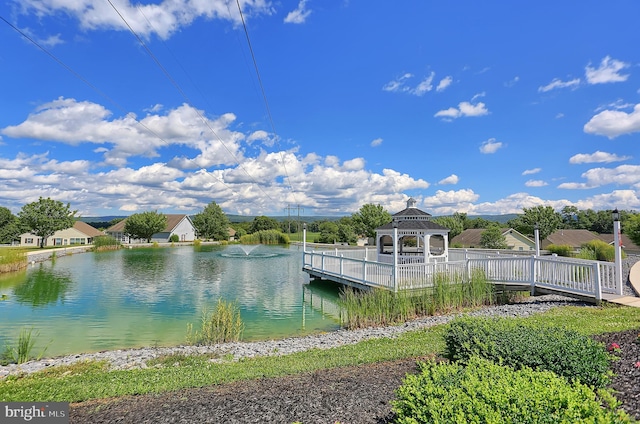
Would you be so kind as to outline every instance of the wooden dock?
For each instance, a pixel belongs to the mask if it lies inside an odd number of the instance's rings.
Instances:
[[[491,254],[478,254],[474,252],[457,252],[452,249],[450,253],[451,260],[427,263],[421,262],[414,257],[404,258],[400,257],[396,265],[373,260],[375,249],[332,249],[326,250],[303,251],[303,270],[314,278],[334,281],[341,284],[362,289],[379,288],[394,291],[423,289],[433,287],[435,280],[444,278],[452,282],[468,282],[474,272],[482,272],[487,281],[510,290],[521,291],[529,291],[532,295],[545,294],[559,294],[598,303],[602,300],[612,301],[622,298],[622,284],[616,281],[615,263],[548,256]],[[640,298],[630,298],[637,299],[640,307]]]

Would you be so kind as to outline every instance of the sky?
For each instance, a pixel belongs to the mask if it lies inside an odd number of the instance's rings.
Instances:
[[[462,212],[472,215],[520,213],[530,207],[640,210],[640,36],[637,30],[640,3],[634,0],[505,2],[501,1],[255,0],[0,0],[0,204],[17,214],[22,206],[46,196],[70,204],[79,216],[127,215],[152,210],[167,213],[198,213],[213,200],[229,215],[350,215],[368,203],[379,204],[392,214],[403,209],[412,196],[420,209],[437,216]]]

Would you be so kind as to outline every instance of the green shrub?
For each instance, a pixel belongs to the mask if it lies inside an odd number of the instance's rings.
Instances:
[[[234,302],[228,302],[222,299],[219,299],[214,310],[210,313],[205,309],[202,314],[201,321],[201,330],[194,332],[191,324],[187,324],[187,342],[191,344],[206,345],[210,345],[241,340],[244,324],[241,318],[238,305]]]
[[[562,423],[593,422],[604,423],[627,423],[631,421],[625,412],[616,409],[619,405],[610,392],[600,389],[597,394],[589,387],[577,382],[571,383],[549,371],[535,371],[527,367],[518,370],[498,365],[484,359],[472,357],[466,367],[461,364],[437,364],[433,361],[420,364],[422,373],[406,376],[402,386],[396,391],[397,399],[391,402],[396,416],[396,422],[401,424],[434,423]]]
[[[0,248],[0,273],[17,271],[23,269],[27,267],[27,261],[26,250],[19,248],[9,247],[7,248]]]
[[[477,356],[505,365],[517,368],[525,366],[538,370],[549,370],[570,380],[575,379],[584,384],[598,388],[606,386],[610,381],[610,362],[612,358],[603,345],[575,331],[563,328],[547,326],[516,319],[512,320],[492,318],[460,318],[451,322],[445,334],[446,351],[444,356],[453,361],[467,363],[472,357]]]
[[[121,243],[117,239],[112,236],[108,235],[104,235],[102,236],[98,236],[93,238],[93,250],[98,251],[111,250],[115,250],[121,247]]]
[[[176,234],[172,234],[169,239],[170,242],[179,242],[180,240],[179,236]]]
[[[572,246],[568,245],[556,245],[552,244],[548,246],[547,246],[546,250],[550,251],[549,252],[557,254],[558,256],[569,257],[573,256],[573,250]]]
[[[278,230],[263,230],[250,234],[244,235],[240,237],[240,244],[289,244],[290,242],[289,236],[285,234]]]
[[[596,259],[594,260],[613,262],[615,261],[615,250],[614,246],[607,243],[601,240],[594,239],[586,243],[581,246],[580,257],[586,259]],[[622,258],[626,257],[626,253],[622,252]]]

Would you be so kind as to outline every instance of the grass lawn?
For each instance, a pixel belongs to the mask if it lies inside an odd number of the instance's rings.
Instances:
[[[407,358],[416,358],[441,353],[444,348],[443,336],[446,325],[423,330],[410,331],[394,339],[376,339],[325,350],[315,349],[285,356],[252,358],[239,361],[212,362],[208,356],[176,356],[158,359],[146,369],[123,371],[108,371],[104,363],[92,362],[54,368],[22,377],[10,376],[0,381],[0,401],[62,401],[77,402],[93,399],[150,393],[158,393],[192,387],[199,387],[243,380],[312,372],[319,369],[348,366]],[[516,319],[540,321],[553,325],[562,326],[589,335],[635,329],[640,329],[640,309],[607,305],[598,308],[576,307],[559,307],[542,314]]]

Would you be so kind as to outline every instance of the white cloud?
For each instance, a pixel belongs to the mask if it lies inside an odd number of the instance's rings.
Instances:
[[[560,113],[556,114],[555,118],[558,119],[560,119],[564,117],[565,115],[563,113]]]
[[[532,168],[534,169],[530,169],[523,171],[522,175],[531,175],[536,174],[542,171],[542,169],[540,168]]]
[[[372,140],[370,144],[371,147],[376,147],[382,144],[383,140],[382,138],[377,138],[373,140]]]
[[[599,151],[594,152],[596,153],[588,154],[577,154],[571,157],[568,161],[572,164],[595,163],[606,163],[617,162],[627,160],[632,158],[629,156],[619,156],[615,154]]]
[[[557,78],[555,78],[548,84],[544,86],[540,86],[538,89],[539,92],[547,92],[555,89],[571,87],[572,88],[577,88],[581,81],[579,78],[576,78],[568,81],[564,81],[564,82]]]
[[[612,139],[618,136],[632,133],[640,131],[640,104],[636,104],[632,112],[628,113],[617,110],[606,110],[599,113],[592,117],[583,127],[584,132],[591,134],[603,135]]]
[[[443,91],[451,85],[453,81],[453,79],[451,76],[447,76],[442,79],[441,79],[436,88],[437,93],[438,92],[442,92]]]
[[[295,10],[288,13],[284,20],[285,23],[290,23],[299,24],[304,23],[312,11],[307,9],[306,6],[307,0],[300,0],[298,6]]]
[[[387,83],[382,87],[383,91],[393,92],[408,93],[420,97],[433,89],[433,80],[435,76],[435,72],[432,72],[427,76],[414,87],[409,84],[409,80],[415,76],[410,73],[406,73],[395,79]]]
[[[409,73],[406,73],[396,79],[389,82],[384,85],[383,88],[384,91],[395,92],[406,92],[412,90],[406,85],[405,81],[413,77],[413,74]]]
[[[128,25],[139,35],[147,38],[153,34],[163,39],[169,38],[172,34],[189,25],[195,20],[199,18],[227,20],[237,24],[241,23],[240,15],[236,7],[227,7],[227,0],[194,1],[190,0],[163,0],[157,3],[145,4],[133,4],[128,0],[113,2],[119,12],[116,14],[109,2],[97,0],[60,1],[56,0],[26,0],[21,3],[21,11],[41,16],[63,13],[77,18],[82,28],[86,30],[114,30],[129,31]],[[243,2],[243,15],[248,16],[254,16],[264,14],[269,15],[273,13],[272,6],[268,0],[253,0]],[[119,14],[127,21],[126,25]]]
[[[470,189],[456,190],[447,191],[437,190],[434,196],[425,197],[423,204],[429,207],[437,207],[461,204],[469,204],[478,200],[479,196]]]
[[[547,186],[548,184],[548,183],[542,180],[528,180],[525,184],[525,186],[530,187],[540,187]]]
[[[498,142],[495,138],[491,138],[481,143],[480,152],[484,154],[492,154],[496,152],[498,150],[503,147],[503,143],[502,142]]]
[[[489,111],[484,103],[479,102],[475,105],[469,102],[462,102],[458,104],[458,108],[453,107],[443,110],[438,111],[433,117],[438,117],[448,121],[461,117],[474,117],[486,115],[490,112]]]
[[[192,158],[182,157],[173,159],[172,165],[192,168],[207,167],[215,165],[236,163],[242,155],[239,143],[245,139],[245,134],[228,130],[228,126],[237,118],[232,114],[224,114],[214,120],[204,119],[204,112],[183,104],[164,115],[148,115],[138,121],[133,114],[111,119],[112,113],[101,105],[94,103],[63,97],[40,106],[23,123],[1,129],[0,133],[15,138],[30,138],[50,142],[57,142],[71,145],[90,144],[98,144],[103,152],[105,163],[114,166],[125,166],[130,157],[159,157],[159,149],[177,145],[187,146],[202,151],[199,156]]]
[[[417,96],[421,96],[425,94],[427,92],[431,91],[433,87],[432,82],[435,76],[435,72],[431,72],[431,74],[423,79],[411,92]]]
[[[567,189],[577,189],[594,188],[609,184],[624,185],[636,185],[640,183],[640,165],[621,165],[615,168],[594,168],[587,171],[580,176],[586,180],[584,183],[576,183],[570,182],[559,185],[558,188]]]
[[[509,87],[509,88],[514,86],[518,83],[520,78],[519,76],[515,76],[513,79],[508,81],[504,83],[505,87]]]
[[[445,185],[454,184],[452,185],[458,184],[459,180],[459,178],[457,175],[453,174],[443,179],[438,182],[439,185]]]
[[[598,68],[591,67],[590,64],[585,67],[585,74],[588,84],[597,84],[617,82],[623,82],[627,80],[630,74],[619,74],[620,71],[629,67],[629,64],[612,58],[610,56],[606,56],[601,62]]]

